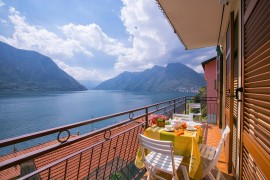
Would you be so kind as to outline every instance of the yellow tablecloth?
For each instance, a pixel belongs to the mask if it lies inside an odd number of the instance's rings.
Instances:
[[[174,152],[176,155],[180,155],[186,157],[183,159],[188,159],[188,161],[183,161],[183,163],[188,163],[189,169],[189,177],[193,179],[199,179],[202,175],[202,164],[199,151],[198,144],[202,142],[202,131],[199,127],[197,131],[190,131],[184,130],[184,134],[177,136],[172,132],[168,132],[164,131],[164,128],[157,127],[157,126],[147,128],[144,132],[144,135],[150,138],[158,140],[165,140],[172,141],[174,146]],[[141,160],[141,155],[140,148],[139,148],[135,161],[135,165],[139,168],[143,168],[144,166],[143,162]]]

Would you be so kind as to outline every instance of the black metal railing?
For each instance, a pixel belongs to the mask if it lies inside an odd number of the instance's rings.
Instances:
[[[38,145],[5,155],[0,157],[0,178],[5,179],[7,173],[15,173],[14,178],[25,179],[120,179],[140,179],[140,175],[145,173],[145,169],[137,169],[134,164],[135,159],[139,144],[138,139],[138,134],[142,133],[145,128],[151,125],[150,118],[151,114],[161,114],[170,116],[174,113],[180,113],[187,112],[188,103],[193,100],[192,97],[181,97],[178,98],[135,109],[72,124],[12,138],[0,141],[0,148],[12,147],[19,144],[27,142],[31,140],[48,136],[54,136],[55,141],[51,141]],[[87,127],[91,124],[117,118],[118,122],[114,124],[110,124],[105,127],[78,135],[70,133],[76,128],[83,126]],[[217,100],[206,98],[200,102],[214,102]]]
[[[133,165],[138,147],[138,134],[143,132],[143,122],[136,125],[114,135],[106,138],[92,145],[74,153],[64,157],[45,166],[19,179],[26,179],[37,176],[42,179],[109,179],[117,173],[127,179],[130,179],[130,177],[135,178],[140,175],[140,172],[144,172],[144,169],[139,170]],[[53,155],[49,154],[44,157],[40,157],[39,162]],[[128,168],[130,165],[133,169]]]

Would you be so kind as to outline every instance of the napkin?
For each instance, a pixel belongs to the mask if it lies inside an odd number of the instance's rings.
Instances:
[[[182,129],[181,128],[178,132],[178,130],[174,130],[174,134],[177,136],[181,136],[180,135],[184,134],[184,130]]]

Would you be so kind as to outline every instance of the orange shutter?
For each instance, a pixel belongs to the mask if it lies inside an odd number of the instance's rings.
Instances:
[[[222,68],[223,62],[222,53],[221,55],[217,57],[216,61],[217,61],[216,65],[217,71],[217,82],[216,80],[217,84],[217,120],[220,128],[222,128],[222,117],[221,112],[222,106],[221,99],[222,101],[223,82],[222,74],[223,74]]]
[[[227,157],[228,167],[228,172],[231,173],[232,171],[232,146],[233,132],[232,128],[233,120],[233,100],[234,90],[233,83],[234,57],[234,13],[232,12],[230,16],[230,23],[227,30],[226,37],[226,84],[225,109],[225,124],[229,126],[231,130],[229,136],[225,142],[225,152]]]
[[[238,44],[239,46],[238,39],[238,30],[239,32],[238,25],[238,15],[234,22],[234,42],[233,56],[234,56],[233,63],[234,63],[233,70],[233,96],[234,94],[233,103],[233,122],[232,129],[233,133],[232,144],[232,165],[234,173],[236,173],[237,160],[237,156],[239,153],[239,149],[237,141],[238,131],[238,101],[236,92],[238,88],[238,81],[239,75],[238,70],[239,64],[238,66],[239,61],[238,52]]]
[[[265,179],[270,178],[270,0],[243,0],[243,28],[243,54],[244,58],[243,63],[244,78],[243,85],[244,89],[243,100],[243,135],[242,139],[243,143],[242,153],[242,179]]]

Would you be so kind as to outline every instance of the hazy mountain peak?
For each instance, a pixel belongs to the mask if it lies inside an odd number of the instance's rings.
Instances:
[[[154,66],[150,69],[146,69],[145,71],[133,73],[124,72],[120,74],[116,77],[103,82],[95,88],[97,89],[114,90],[120,90],[141,91],[153,91],[174,92],[178,91],[187,92],[193,92],[197,91],[200,87],[205,85],[205,82],[201,75],[196,72],[188,67],[180,63],[172,63],[164,67],[158,66]]]
[[[58,67],[49,57],[42,55],[39,52],[18,49],[11,46],[2,42],[0,42],[0,80],[0,91],[21,90],[25,91],[30,90],[43,91],[48,90],[67,91],[86,90],[86,88],[80,84],[73,78]]]

